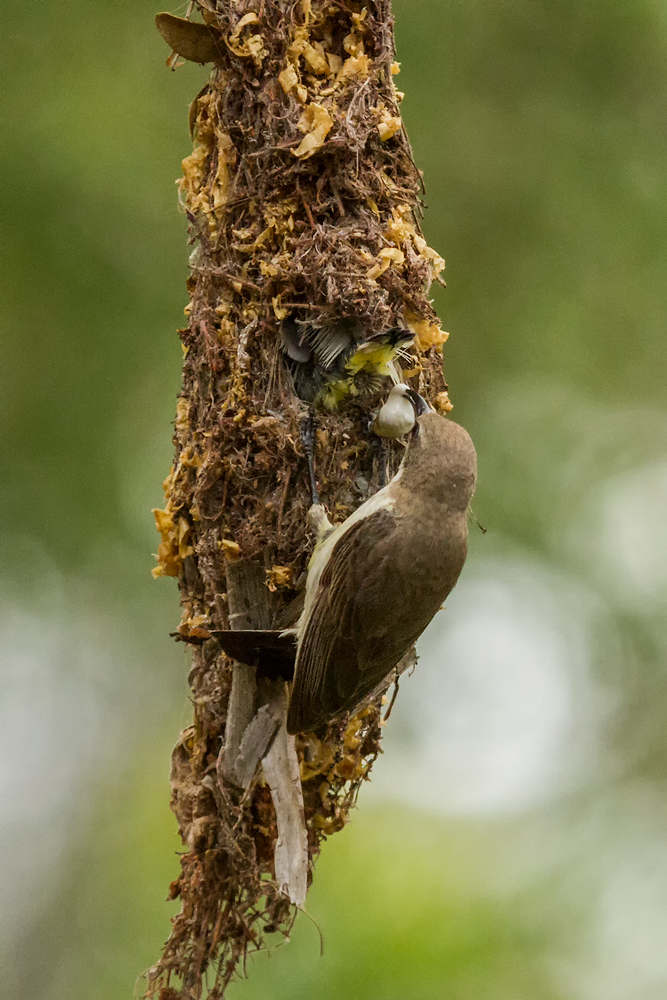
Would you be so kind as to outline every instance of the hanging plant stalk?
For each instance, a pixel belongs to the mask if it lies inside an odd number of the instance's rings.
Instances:
[[[175,415],[175,462],[165,482],[166,508],[155,512],[161,539],[155,576],[177,576],[183,612],[177,636],[191,645],[193,724],[182,733],[172,756],[172,804],[186,849],[169,895],[182,901],[161,961],[148,973],[148,994],[167,1000],[201,997],[207,972],[211,998],[220,997],[240,963],[274,931],[288,936],[324,838],[341,829],[380,749],[382,687],[353,716],[316,733],[288,736],[284,727],[287,671],[243,665],[224,656],[211,633],[220,630],[287,628],[298,619],[313,537],[306,524],[311,495],[299,430],[310,405],[317,411],[315,463],[321,498],[335,521],[343,520],[397,468],[403,448],[393,441],[381,447],[368,436],[368,419],[390,387],[396,371],[444,413],[450,406],[442,373],[443,332],[426,294],[445,263],[426,243],[419,229],[421,181],[402,122],[389,0],[358,4],[345,0],[199,0],[202,23],[159,14],[156,24],[173,50],[170,66],[180,58],[214,63],[209,82],[193,101],[189,118],[194,150],[184,161],[180,188],[192,245],[187,326],[180,331],[184,354],[183,384]],[[331,329],[354,345],[337,365],[331,363]]]

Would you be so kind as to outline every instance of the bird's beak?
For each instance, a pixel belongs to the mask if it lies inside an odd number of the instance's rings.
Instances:
[[[408,389],[406,395],[410,400],[415,411],[415,415],[417,418],[427,412],[431,412],[431,408],[427,401],[418,393],[412,389]]]

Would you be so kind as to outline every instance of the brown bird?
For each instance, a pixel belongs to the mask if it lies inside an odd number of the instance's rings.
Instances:
[[[389,674],[418,639],[456,583],[467,554],[467,512],[476,482],[476,453],[468,433],[456,423],[431,411],[421,396],[409,390],[417,419],[399,470],[390,483],[363,504],[341,524],[333,528],[319,503],[311,508],[310,519],[319,526],[319,539],[308,568],[304,608],[296,628],[288,632],[218,632],[214,635],[229,654],[270,672],[279,659],[283,677],[296,656],[286,730],[291,734],[313,730],[356,708]]]
[[[461,426],[431,411],[420,397],[414,394],[418,417],[400,469],[391,481],[335,529],[326,522],[309,566],[304,609],[296,629],[297,649],[287,726],[289,734],[312,730],[353,709],[382,682],[418,639],[456,583],[467,554],[467,512],[476,482],[476,453],[470,437]]]

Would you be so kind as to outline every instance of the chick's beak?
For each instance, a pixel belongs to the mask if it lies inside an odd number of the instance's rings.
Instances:
[[[410,400],[415,411],[416,418],[427,412],[431,412],[431,407],[423,397],[413,389],[408,389],[406,395]]]

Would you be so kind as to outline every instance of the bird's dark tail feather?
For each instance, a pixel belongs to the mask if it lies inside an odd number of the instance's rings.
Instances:
[[[296,636],[289,634],[285,635],[281,630],[212,630],[211,635],[218,643],[224,652],[239,662],[256,667],[269,678],[282,678],[290,681],[293,677],[296,652]]]

